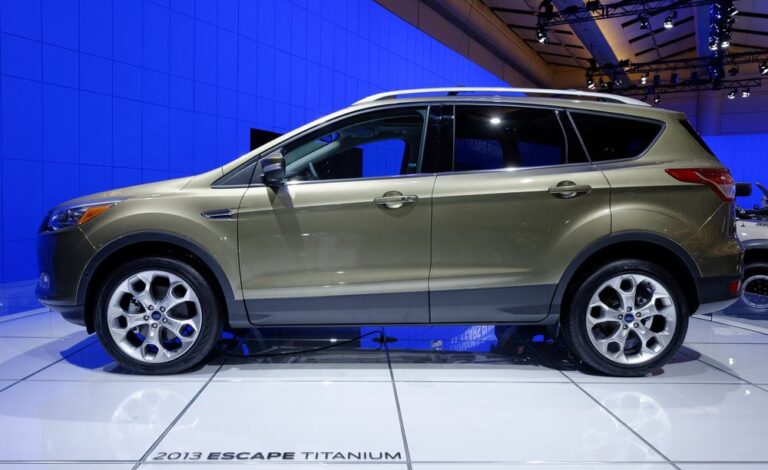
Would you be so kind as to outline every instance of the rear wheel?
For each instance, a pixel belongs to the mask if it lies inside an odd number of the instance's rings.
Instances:
[[[586,278],[570,297],[571,302],[561,321],[564,338],[573,354],[586,365],[604,374],[620,376],[635,376],[644,375],[662,366],[671,359],[678,350],[686,334],[689,314],[683,293],[674,278],[660,266],[643,260],[623,260],[610,263],[598,269]]]
[[[132,371],[147,374],[163,374],[181,372],[203,361],[216,344],[223,326],[214,294],[202,276],[188,264],[169,258],[146,258],[129,262],[117,269],[108,276],[98,298],[94,320],[94,326],[104,347],[119,364]]]

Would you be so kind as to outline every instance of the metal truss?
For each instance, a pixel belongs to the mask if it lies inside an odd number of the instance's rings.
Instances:
[[[615,65],[602,66],[593,74],[598,75],[610,75],[620,71],[628,73],[645,73],[650,74],[667,71],[694,70],[705,69],[713,63],[714,56],[705,56],[687,59],[673,59],[633,64],[627,66]],[[733,65],[764,62],[768,61],[768,50],[760,50],[758,51],[748,51],[737,53],[730,53],[722,59],[726,65]]]
[[[669,84],[641,86],[631,86],[613,90],[609,93],[632,97],[657,95],[669,93],[674,93],[687,92],[717,89],[752,88],[756,88],[762,86],[762,78],[755,78],[753,79],[729,80],[714,81],[710,80],[686,81],[676,84]]]
[[[677,9],[710,5],[716,2],[716,0],[623,0],[608,4],[601,3],[597,8],[590,8],[587,4],[583,7],[571,7],[555,12],[550,8],[546,8],[547,0],[541,3],[544,8],[537,15],[539,25],[545,27],[579,23],[604,19],[638,15],[651,16],[664,12]]]

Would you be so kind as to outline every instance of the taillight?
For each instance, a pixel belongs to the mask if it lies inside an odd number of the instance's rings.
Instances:
[[[709,186],[723,201],[730,202],[735,201],[735,191],[736,187],[733,179],[728,169],[694,168],[685,168],[683,169],[666,169],[666,172],[676,179],[683,182],[702,184]]]

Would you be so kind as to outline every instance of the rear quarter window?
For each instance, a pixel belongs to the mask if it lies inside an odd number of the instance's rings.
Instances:
[[[663,129],[663,123],[609,115],[574,112],[570,112],[574,122],[583,140],[592,161],[597,162],[634,158],[642,154],[652,145]]]

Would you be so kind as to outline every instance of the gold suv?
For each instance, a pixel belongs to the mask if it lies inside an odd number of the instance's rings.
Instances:
[[[739,296],[743,250],[734,232],[734,180],[680,113],[661,110],[622,96],[573,91],[491,88],[404,90],[372,96],[280,137],[222,167],[200,175],[110,191],[70,201],[52,209],[41,225],[38,244],[40,272],[39,301],[98,335],[106,350],[123,366],[141,373],[178,373],[202,361],[212,351],[225,325],[235,328],[298,325],[429,324],[469,323],[557,325],[572,353],[587,366],[612,375],[643,375],[669,361],[683,342],[690,314],[725,308]]]

